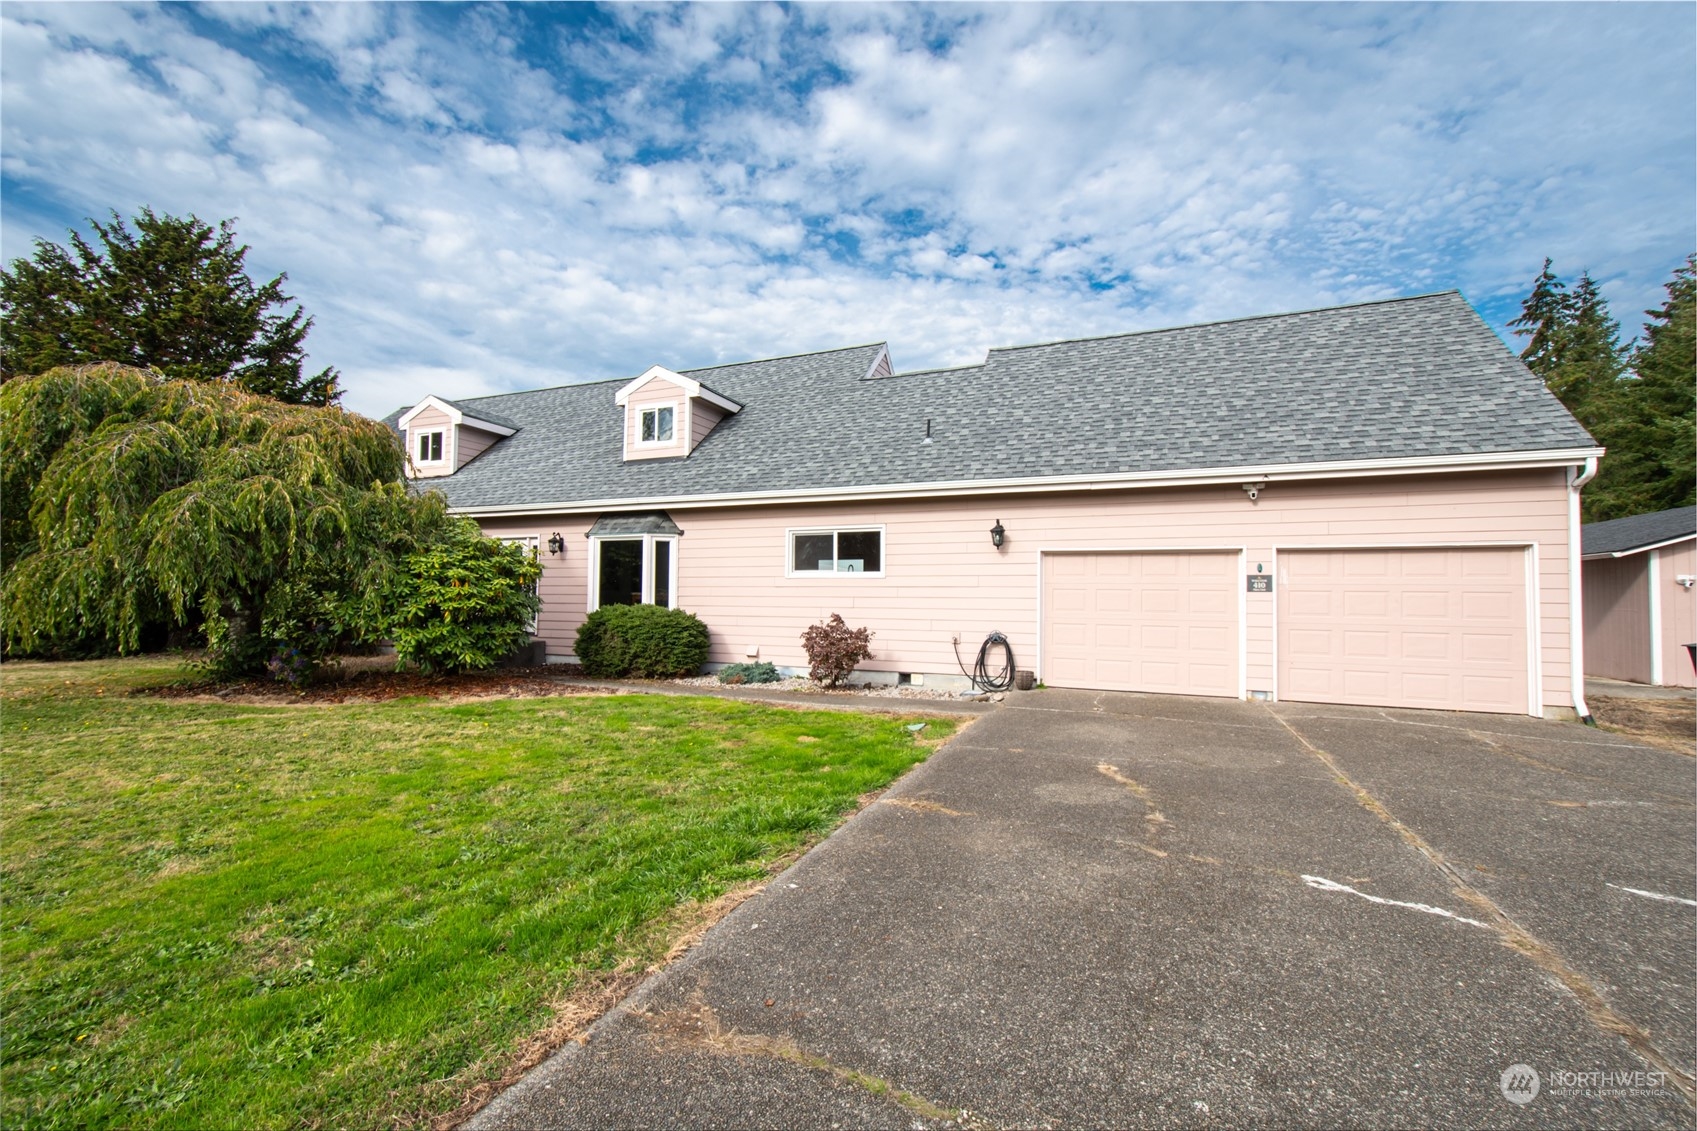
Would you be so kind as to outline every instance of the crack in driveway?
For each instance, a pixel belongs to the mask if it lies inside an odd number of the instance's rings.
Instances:
[[[1697,1108],[1697,1088],[1689,1075],[1662,1052],[1645,1030],[1613,1008],[1592,980],[1569,964],[1555,949],[1512,918],[1493,898],[1474,886],[1419,833],[1396,817],[1378,798],[1344,772],[1335,759],[1269,706],[1266,710],[1309,753],[1323,764],[1339,784],[1352,793],[1360,804],[1386,824],[1443,875],[1460,898],[1482,911],[1505,945],[1522,954],[1558,980],[1580,1003],[1599,1030],[1621,1037],[1645,1061],[1660,1071],[1690,1107]]]

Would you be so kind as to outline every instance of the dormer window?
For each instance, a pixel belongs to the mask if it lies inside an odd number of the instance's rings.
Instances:
[[[448,476],[456,473],[503,439],[517,434],[516,426],[469,412],[456,403],[431,395],[398,418],[397,427],[403,431],[408,477],[416,479]]]
[[[675,406],[660,406],[642,410],[641,415],[639,443],[648,444],[669,444],[674,441],[675,429]]]
[[[623,459],[630,460],[686,458],[724,418],[740,411],[741,406],[702,385],[699,381],[655,365],[638,378],[621,388],[615,396],[615,404],[623,410]]]

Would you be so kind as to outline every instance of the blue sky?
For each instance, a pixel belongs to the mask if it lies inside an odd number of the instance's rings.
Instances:
[[[1697,10],[1690,4],[772,6],[382,5],[35,6],[7,2],[0,16],[0,250],[8,260],[111,208],[237,218],[255,273],[281,271],[317,323],[308,342],[315,362],[343,370],[348,407],[377,415],[429,393],[462,396],[886,340],[900,370],[980,360],[986,348],[1458,288],[1500,329],[1549,254],[1566,278],[1590,270],[1630,336],[1697,239]]]

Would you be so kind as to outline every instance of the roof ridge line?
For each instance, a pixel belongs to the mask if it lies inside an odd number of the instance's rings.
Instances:
[[[1419,301],[1460,293],[1458,287],[1447,290],[1290,311],[1213,320],[1135,331],[1070,338],[1000,347],[989,347],[988,354],[1074,343],[1107,340],[1176,332],[1224,325],[1293,317],[1395,303]]]
[[[681,374],[700,372],[721,368],[727,368],[783,360],[879,347],[887,347],[887,340],[814,351],[800,351],[795,353],[723,363],[707,366],[701,366],[675,370]]]

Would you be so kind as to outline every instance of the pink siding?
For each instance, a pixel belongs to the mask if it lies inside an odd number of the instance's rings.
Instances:
[[[454,469],[452,462],[452,451],[454,427],[449,416],[441,410],[431,407],[420,412],[409,421],[407,435],[409,473],[415,478],[439,477],[451,474]],[[421,465],[417,463],[417,437],[420,433],[434,431],[439,429],[445,432],[443,448],[444,460],[441,464]]]
[[[689,450],[693,451],[711,431],[726,415],[724,410],[702,398],[694,398],[690,403],[690,421]]]
[[[968,664],[986,634],[996,628],[1009,635],[1020,667],[1037,668],[1040,550],[1076,549],[1246,549],[1246,570],[1274,573],[1277,549],[1494,543],[1536,546],[1542,693],[1546,708],[1569,707],[1567,503],[1563,472],[1553,470],[1460,476],[1430,475],[1269,485],[1252,504],[1237,485],[871,503],[670,510],[685,533],[679,544],[679,605],[703,617],[713,634],[713,662],[736,662],[757,644],[761,658],[782,665],[805,666],[798,635],[806,625],[835,612],[876,632],[869,670],[952,674],[958,670],[950,640],[957,633]],[[546,554],[540,629],[553,656],[567,654],[587,606],[587,527],[596,515],[481,521],[490,534],[563,532],[568,543],[564,561]],[[885,576],[785,577],[787,527],[884,525]],[[1246,594],[1246,691],[1274,691],[1274,594]],[[992,548],[988,530],[999,519],[1008,531],[1004,548]]]
[[[656,379],[650,381],[628,399],[625,411],[625,456],[627,460],[675,457],[686,455],[688,428],[685,415],[689,412],[688,397],[683,389],[665,379]],[[639,446],[641,411],[645,408],[670,405],[677,409],[674,419],[674,440],[671,444]]]
[[[497,434],[470,427],[463,426],[457,429],[455,470],[463,467],[503,438]]]
[[[1627,557],[1595,559],[1582,563],[1583,585],[1585,672],[1589,675],[1648,683],[1651,677],[1648,586],[1646,576],[1647,554]]]
[[[1697,541],[1688,541],[1654,551],[1658,556],[1662,653],[1662,680],[1664,684],[1687,687],[1697,686],[1697,675],[1685,645],[1697,641],[1697,590],[1685,588],[1677,583],[1678,575],[1697,576]]]

